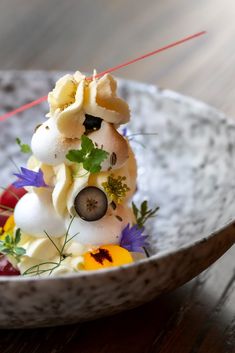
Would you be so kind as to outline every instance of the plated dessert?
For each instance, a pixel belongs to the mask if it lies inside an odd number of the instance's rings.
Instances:
[[[130,111],[127,103],[117,96],[117,83],[109,73],[98,79],[95,75],[89,78],[77,71],[74,75],[68,74],[59,79],[54,88],[48,95],[49,109],[46,120],[40,125],[36,127],[32,137],[31,147],[22,143],[18,136],[16,140],[22,152],[30,154],[27,165],[20,167],[18,172],[14,174],[17,180],[3,192],[0,201],[1,212],[0,263],[0,275],[53,276],[80,271],[96,270],[128,264],[147,256],[148,237],[144,226],[149,217],[153,217],[158,209],[149,209],[145,200],[138,206],[131,202],[136,189],[137,167],[135,156],[129,142],[129,137],[126,128],[121,127],[130,120]]]

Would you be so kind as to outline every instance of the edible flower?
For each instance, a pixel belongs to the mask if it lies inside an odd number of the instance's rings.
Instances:
[[[40,168],[38,172],[33,171],[23,167],[21,167],[21,174],[17,173],[14,173],[14,174],[18,179],[17,181],[12,184],[17,188],[26,187],[24,186],[43,187],[48,187],[44,180],[43,173],[41,169]]]
[[[126,127],[122,129],[122,134],[125,138],[127,135],[127,128]]]
[[[136,224],[131,227],[129,223],[128,223],[126,227],[123,230],[121,236],[120,245],[121,247],[126,249],[131,252],[139,252],[143,253],[144,251],[144,247],[148,245],[147,239],[149,235],[142,235],[145,230],[145,227],[139,228],[137,224]]]
[[[14,216],[12,215],[9,217],[8,218],[6,222],[2,228],[0,228],[0,235],[1,233],[0,238],[2,240],[4,240],[7,234],[8,235],[13,236],[15,225]]]
[[[116,179],[112,173],[110,176],[109,174],[107,181],[103,183],[102,184],[102,185],[110,200],[120,204],[126,196],[126,193],[131,190],[130,189],[124,181],[126,180],[126,177],[124,176],[118,176]]]
[[[112,267],[119,266],[133,262],[133,259],[129,251],[117,245],[105,245],[84,254],[84,269],[87,270],[95,270]]]

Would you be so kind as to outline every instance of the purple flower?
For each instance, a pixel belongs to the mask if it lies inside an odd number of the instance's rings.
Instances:
[[[123,230],[121,235],[120,246],[132,252],[144,252],[143,246],[144,247],[148,245],[147,239],[149,235],[143,235],[143,233],[145,229],[144,227],[140,228],[139,228],[137,224],[131,227],[130,226],[129,222],[126,227]]]
[[[127,128],[123,128],[122,130],[122,134],[125,138],[127,135]]]
[[[21,174],[15,173],[14,174],[18,179],[17,181],[12,184],[17,188],[21,188],[26,186],[41,187],[48,187],[48,186],[45,182],[43,177],[43,173],[41,169],[40,168],[38,172],[33,171],[23,167],[21,167]]]

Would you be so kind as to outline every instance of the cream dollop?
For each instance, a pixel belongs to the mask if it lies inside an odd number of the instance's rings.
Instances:
[[[46,116],[55,118],[58,129],[62,135],[68,138],[76,138],[80,139],[85,130],[84,124],[85,114],[93,115],[106,121],[118,125],[123,124],[129,121],[130,115],[128,104],[123,100],[117,96],[117,83],[111,75],[107,74],[99,79],[88,79],[78,71],[73,75],[66,75],[59,80],[52,92],[49,93],[48,100],[50,107],[50,113]]]
[[[66,211],[66,201],[68,192],[71,185],[73,181],[72,174],[70,168],[64,164],[62,164],[54,168],[55,174],[56,175],[55,182],[55,186],[52,193],[52,200],[54,207],[56,211],[59,215],[63,216]]]
[[[122,99],[117,96],[117,82],[110,74],[106,74],[96,81],[96,79],[92,80],[86,88],[86,98],[84,106],[86,113],[95,116],[102,118],[104,121],[115,124],[124,124],[128,122],[130,118],[130,112],[128,104]]]
[[[46,272],[39,274],[42,276],[56,276],[60,274],[67,274],[79,271],[81,269],[83,262],[83,254],[89,249],[76,242],[71,241],[66,245],[63,253],[66,256],[58,267],[56,267],[60,260],[58,249],[61,249],[65,241],[65,237],[53,239],[54,244],[47,238],[37,238],[39,239],[22,234],[22,239],[20,244],[26,251],[26,255],[21,258],[18,264],[19,269],[22,274],[26,271],[29,271],[29,275],[35,275],[34,271],[38,271],[36,267],[33,268],[31,267],[39,265],[39,270],[42,270]],[[53,268],[52,272],[49,270]]]

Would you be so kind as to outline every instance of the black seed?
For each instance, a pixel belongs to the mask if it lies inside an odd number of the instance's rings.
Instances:
[[[74,206],[77,213],[83,220],[88,221],[95,221],[100,219],[106,214],[108,207],[108,201],[105,193],[100,189],[96,187],[92,186],[88,186],[79,192],[74,201]]]
[[[83,124],[85,127],[86,128],[86,132],[88,132],[100,129],[102,121],[102,119],[101,118],[86,114],[85,115],[85,120]]]
[[[110,163],[113,167],[115,165],[117,161],[117,157],[116,153],[113,152],[110,157]]]
[[[110,204],[114,211],[117,207],[116,204],[113,200],[111,203],[112,204]]]
[[[121,217],[118,215],[114,216],[121,222],[123,221],[122,217]]]

